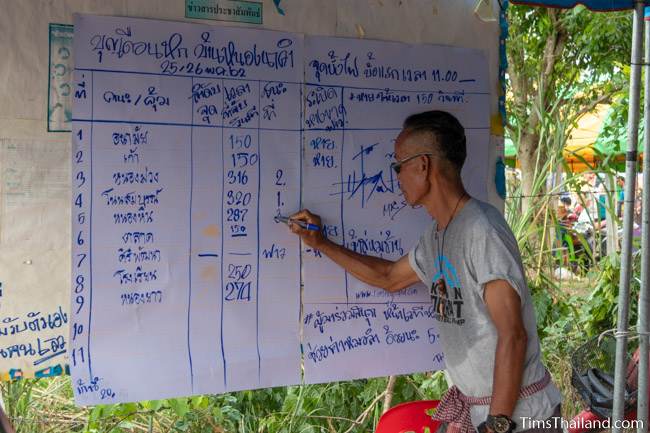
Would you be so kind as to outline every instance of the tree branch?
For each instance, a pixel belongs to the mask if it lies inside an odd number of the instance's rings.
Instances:
[[[544,50],[543,59],[544,65],[542,74],[540,78],[540,88],[539,95],[543,98],[540,102],[540,107],[544,107],[545,110],[549,110],[550,96],[555,88],[556,84],[554,77],[555,68],[557,63],[557,59],[562,56],[568,37],[567,32],[560,18],[561,12],[557,10],[549,10],[549,16],[553,25],[553,30],[548,36]]]
[[[362,424],[365,420],[373,408],[378,402],[382,398],[386,395],[386,391],[381,392],[370,404],[353,422],[349,429],[344,432],[346,433],[350,433],[354,430],[356,426]]]
[[[516,54],[512,48],[507,52],[508,62],[509,64],[508,75],[511,85],[513,98],[517,107],[525,108],[528,96],[525,80],[525,73],[523,70],[523,59],[524,55],[522,49],[516,50]]]
[[[595,109],[598,105],[608,103],[606,104],[611,104],[612,100],[612,96],[621,91],[623,89],[619,87],[614,89],[611,91],[606,93],[591,101],[585,105],[574,114],[570,119],[572,123],[578,119],[583,115]]]
[[[550,85],[547,83],[553,83],[553,73],[555,66],[557,56],[561,55],[566,35],[562,36],[563,34],[558,16],[561,12],[550,8],[547,12],[552,24],[552,29],[546,39],[543,51],[541,70],[538,78],[537,97],[542,100],[538,100],[538,107],[543,110],[547,108]],[[538,111],[533,109],[528,120],[527,129],[529,133],[534,133],[541,119]]]
[[[390,409],[392,401],[394,388],[396,380],[396,375],[390,375],[388,381],[387,386],[385,391],[385,395],[383,405],[383,409],[382,413],[386,413]]]

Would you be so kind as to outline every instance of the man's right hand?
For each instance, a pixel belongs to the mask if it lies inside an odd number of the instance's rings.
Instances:
[[[320,216],[312,213],[306,209],[300,210],[302,211],[297,212],[289,217],[289,227],[292,232],[300,236],[303,242],[312,248],[319,249],[327,241],[322,230],[312,230],[304,229],[297,224],[291,221],[301,221],[306,223],[315,225],[322,228],[322,224]]]

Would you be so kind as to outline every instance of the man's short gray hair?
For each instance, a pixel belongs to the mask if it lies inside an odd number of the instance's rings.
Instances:
[[[431,143],[433,149],[438,157],[447,162],[459,173],[463,166],[467,156],[466,145],[466,138],[464,129],[456,117],[447,112],[438,110],[433,110],[411,115],[403,122],[403,130],[409,134],[420,134],[424,133],[432,135],[434,143]]]

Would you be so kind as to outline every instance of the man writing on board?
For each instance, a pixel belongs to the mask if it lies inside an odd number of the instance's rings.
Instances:
[[[361,281],[394,293],[422,280],[430,289],[448,372],[454,384],[444,396],[435,416],[449,433],[489,432],[506,433],[525,431],[561,432],[560,411],[561,396],[542,362],[533,306],[515,238],[500,212],[490,205],[470,197],[462,185],[461,172],[466,156],[466,139],[463,127],[453,115],[442,111],[429,111],[408,117],[395,143],[395,161],[391,166],[396,173],[405,199],[410,206],[424,206],[434,220],[409,254],[396,261],[358,254],[330,241],[319,230],[306,230],[297,223],[290,223],[291,231],[299,235],[304,243],[320,251]],[[290,220],[321,226],[321,218],[305,209],[291,216]]]

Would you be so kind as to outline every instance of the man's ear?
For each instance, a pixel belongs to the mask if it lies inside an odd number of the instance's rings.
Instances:
[[[422,171],[427,175],[429,175],[431,171],[436,167],[433,166],[437,163],[433,160],[433,156],[426,156],[422,158],[421,167]]]

